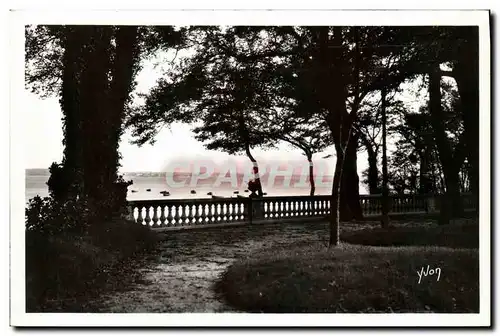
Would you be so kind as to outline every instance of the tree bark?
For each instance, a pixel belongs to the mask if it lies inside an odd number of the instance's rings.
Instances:
[[[359,189],[359,178],[357,170],[357,158],[358,136],[357,132],[352,132],[345,154],[342,173],[342,181],[340,191],[340,220],[344,221],[359,220],[363,220],[363,214],[360,202]]]
[[[382,187],[382,211],[381,226],[384,228],[388,228],[390,224],[389,219],[389,205],[388,182],[387,143],[387,126],[386,103],[386,91],[384,87],[381,91],[381,103],[382,125],[382,180],[383,178]]]
[[[477,202],[479,198],[479,54],[478,27],[463,27],[465,38],[453,70],[455,81],[456,79],[462,107],[462,116],[464,124],[464,133],[466,140],[466,148],[467,156],[470,167],[470,183],[471,190],[475,197]]]
[[[255,183],[256,181],[258,187],[258,191],[257,192],[259,197],[263,197],[263,191],[261,182],[260,177],[260,173],[258,163],[256,159],[253,156],[250,150],[250,146],[247,142],[245,145],[245,150],[246,154],[252,163],[253,167],[253,171],[255,175]]]
[[[380,189],[379,184],[380,184],[378,171],[377,152],[373,148],[372,144],[368,140],[364,134],[360,134],[360,138],[367,151],[368,159],[368,186],[370,194],[380,194]]]
[[[315,192],[315,188],[314,171],[314,167],[312,159],[312,154],[309,152],[305,152],[309,165],[309,172],[310,190],[310,196],[314,196]]]
[[[54,197],[64,201],[70,194],[74,197],[81,196],[83,183],[82,173],[83,163],[82,149],[83,145],[82,124],[82,113],[80,105],[81,97],[80,82],[82,65],[80,55],[83,49],[88,43],[88,37],[79,25],[74,27],[69,26],[65,28],[62,82],[60,100],[59,100],[63,116],[63,129],[64,135],[63,142],[64,148],[63,153],[62,170],[60,174],[60,179],[50,181],[54,186],[49,185],[49,190],[55,187],[59,189],[61,194]],[[60,182],[62,185],[57,186]]]
[[[446,188],[446,191],[443,197],[440,212],[440,224],[447,224],[452,217],[457,217],[461,215],[463,210],[460,194],[458,172],[464,161],[463,150],[463,142],[461,139],[454,153],[446,134],[445,125],[445,118],[441,106],[440,80],[441,72],[440,74],[439,64],[435,64],[431,69],[429,76],[429,110],[431,115],[433,132],[437,147],[440,160],[443,170]]]
[[[340,146],[336,146],[337,161],[336,162],[334,177],[332,188],[331,209],[330,232],[329,247],[336,246],[340,243],[340,193],[342,173],[343,168],[344,156],[344,152]]]

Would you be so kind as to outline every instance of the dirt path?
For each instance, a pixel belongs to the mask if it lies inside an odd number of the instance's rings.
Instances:
[[[259,250],[301,241],[308,243],[320,241],[326,243],[328,236],[326,223],[311,224],[265,225],[220,228],[174,232],[167,232],[155,255],[149,259],[139,271],[142,275],[130,289],[111,293],[101,296],[99,302],[100,312],[132,313],[189,312],[236,312],[215,294],[214,285],[219,277],[234,260],[255,253]],[[379,225],[379,222],[343,223],[343,230],[354,230]],[[421,220],[414,225],[423,225]]]

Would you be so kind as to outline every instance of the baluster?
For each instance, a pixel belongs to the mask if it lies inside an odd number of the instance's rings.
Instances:
[[[210,224],[214,222],[214,213],[215,205],[213,203],[209,203],[207,209],[207,224]]]
[[[158,222],[159,218],[157,213],[158,207],[159,206],[152,206],[153,215],[152,218],[151,226],[154,227],[159,227]]]
[[[240,203],[232,203],[231,206],[231,218],[233,222],[238,222],[239,220],[239,211]]]
[[[159,226],[161,227],[166,225],[165,220],[166,220],[165,213],[165,206],[161,205],[163,206],[160,206],[160,215],[159,219],[160,221]]]
[[[188,219],[189,220],[188,216],[188,212],[190,211],[189,207],[190,206],[185,204],[183,205],[182,206],[182,210],[181,217],[182,225],[185,226],[189,225]]]
[[[143,225],[143,222],[144,218],[142,213],[143,207],[144,206],[139,206],[137,207],[138,211],[138,214],[137,223],[141,225]]]
[[[191,204],[190,207],[189,216],[188,220],[189,220],[190,225],[196,225],[197,223],[197,219],[196,221],[197,215],[197,211],[198,205],[196,204]]]
[[[220,220],[218,220],[222,223],[226,222],[226,204],[224,203],[222,203],[218,205],[221,207],[219,209],[220,213],[219,211],[220,215]]]
[[[211,219],[211,223],[215,223],[217,222],[218,210],[217,208],[218,204],[212,204],[211,209],[211,213],[212,215]]]
[[[175,205],[177,206],[173,206],[174,213],[173,215],[174,217],[173,222],[173,226],[179,226],[181,225],[180,220],[180,210],[181,206]]]
[[[207,211],[208,204],[206,203],[201,205],[200,218],[201,219],[200,222],[202,224],[206,224],[207,222],[207,217],[208,209]]]
[[[239,216],[241,221],[246,221],[247,219],[247,203],[243,202],[240,205]]]
[[[202,213],[203,209],[203,205],[201,204],[199,204],[195,206],[194,217],[194,224],[197,225],[201,223],[201,220],[200,220]]]
[[[150,207],[149,205],[144,208],[146,208],[145,219],[145,225],[148,226],[149,226],[151,221],[150,211]]]
[[[183,224],[186,225],[191,225],[192,223],[192,204],[189,204],[189,203],[182,208],[184,209],[183,212],[184,215],[183,220]]]
[[[229,222],[228,221],[228,204],[226,203],[221,203],[220,206],[220,213],[221,213],[220,217],[221,217],[220,221],[223,223]]]
[[[168,226],[172,226],[173,222],[172,224],[173,219],[172,210],[173,206],[171,205],[167,205],[165,208],[166,212],[167,210],[166,223],[164,223]]]
[[[236,210],[236,204],[231,203],[229,204],[228,205],[228,221],[232,222],[237,221],[237,218],[234,213]]]
[[[230,222],[230,204],[225,203],[225,204],[222,205],[223,209],[223,216],[224,214],[223,221],[226,222]]]
[[[220,204],[217,203],[212,205],[212,223],[218,223],[219,212],[219,208]]]

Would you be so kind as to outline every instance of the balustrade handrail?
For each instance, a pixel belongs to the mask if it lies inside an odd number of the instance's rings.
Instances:
[[[325,200],[331,199],[332,195],[316,195],[312,196],[308,195],[295,195],[293,196],[268,196],[251,198],[249,197],[229,197],[207,198],[198,198],[176,199],[160,199],[138,200],[133,200],[126,202],[130,205],[141,205],[154,203],[159,205],[164,204],[170,204],[201,203],[218,203],[222,202],[229,203],[236,203],[244,201],[256,200],[267,200],[271,201],[290,200],[312,199]],[[434,194],[431,193],[427,194],[409,194],[405,195],[395,194],[389,194],[389,198],[405,198],[416,197],[420,198],[445,196],[445,194]],[[382,194],[359,194],[360,199],[377,198],[382,198]],[[462,196],[471,196],[472,192],[467,192],[465,193],[461,193]]]

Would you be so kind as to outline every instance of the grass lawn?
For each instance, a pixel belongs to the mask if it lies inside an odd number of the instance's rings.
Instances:
[[[479,312],[479,274],[478,249],[465,247],[477,247],[477,223],[442,227],[375,229],[366,229],[347,232],[341,236],[345,242],[384,246],[367,246],[344,243],[336,248],[328,249],[319,242],[307,244],[302,243],[262,250],[238,261],[230,266],[216,286],[217,291],[231,305],[244,311],[273,313],[277,312],[302,313],[322,312],[355,313],[388,312],[412,313],[417,312],[461,313]],[[439,282],[436,274],[419,277],[418,271],[440,268]],[[427,244],[444,246],[421,246]]]

